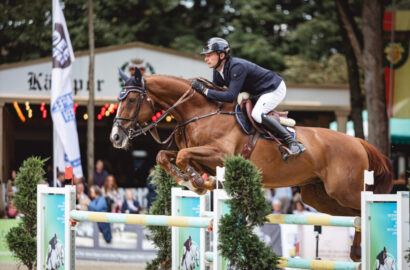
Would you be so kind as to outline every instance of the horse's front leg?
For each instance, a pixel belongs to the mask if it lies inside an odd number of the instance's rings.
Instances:
[[[176,167],[175,163],[178,152],[179,151],[163,150],[158,153],[156,158],[157,164],[161,166],[168,174],[175,179],[178,183],[182,181],[185,182],[185,181],[189,181],[188,177],[181,171]]]
[[[197,147],[187,148],[183,149],[178,152],[176,162],[176,166],[185,172],[192,184],[195,189],[190,189],[199,194],[206,192],[206,190],[211,190],[211,191],[215,188],[216,182],[213,178],[210,178],[209,181],[205,181],[201,174],[206,170],[203,168],[210,168],[214,170],[217,166],[222,166],[223,164],[222,160],[224,155],[217,147],[211,146],[203,146]]]
[[[163,168],[169,175],[175,179],[178,184],[179,185],[187,187],[187,188],[192,190],[194,188],[186,175],[180,170],[179,170],[175,164],[176,158],[178,151],[165,150],[161,150],[157,155],[156,158],[157,164]]]

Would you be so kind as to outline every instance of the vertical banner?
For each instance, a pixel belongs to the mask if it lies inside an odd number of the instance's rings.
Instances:
[[[74,209],[76,196],[75,195],[75,186],[68,185],[63,188],[48,187],[48,185],[37,185],[37,270],[66,270],[64,269],[75,270],[75,265],[74,261],[75,253],[75,231],[71,229],[70,216],[70,211]]]
[[[63,172],[66,165],[72,166],[74,175],[78,177],[83,177],[79,144],[78,139],[77,127],[74,109],[71,80],[71,70],[74,59],[74,55],[66,24],[65,19],[58,0],[53,0],[53,49],[52,53],[53,57],[52,76],[51,105],[51,113],[53,121],[54,143],[54,167],[58,166],[59,171]],[[68,163],[63,165],[62,162]]]
[[[206,242],[210,242],[205,240],[205,228],[176,227],[172,227],[172,270],[192,270],[194,269],[201,270],[205,269],[205,250],[209,249]],[[209,192],[204,195],[199,195],[193,192],[174,187],[171,192],[172,194],[172,216],[196,217],[200,217],[202,212],[209,211]]]
[[[180,257],[178,261],[181,268],[180,269],[200,270],[200,228],[181,227],[179,230],[179,248],[178,246]],[[179,211],[181,216],[196,217],[200,217],[200,198],[198,197],[188,198],[190,197],[181,197],[179,200]]]
[[[381,269],[392,270],[397,269],[397,202],[382,202],[384,203],[374,202],[370,204],[370,246],[370,269]]]
[[[410,11],[389,11],[384,13],[383,28],[383,48],[386,90],[386,97],[388,108],[389,116],[396,118],[410,118],[410,75],[410,66],[409,53],[410,45],[409,41],[410,37]]]

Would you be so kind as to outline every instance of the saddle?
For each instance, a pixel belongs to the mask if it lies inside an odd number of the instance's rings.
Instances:
[[[252,128],[249,130],[244,131],[248,134],[252,134],[256,132],[256,131],[268,137],[272,137],[266,129],[260,124],[255,122],[251,115],[253,108],[254,105],[251,99],[249,99],[242,101],[243,102],[239,105],[240,111],[241,111],[245,121],[249,122],[251,124]],[[286,111],[281,111],[283,112],[273,110],[268,113],[268,115],[275,118],[280,124],[286,128],[288,127],[292,127],[295,125],[295,121],[293,119],[289,118],[288,117],[288,112]],[[288,130],[291,135],[292,133],[293,132]]]
[[[252,110],[254,105],[251,99],[248,99],[243,101],[235,107],[236,119],[246,134],[250,135],[247,143],[246,143],[242,152],[242,156],[248,159],[250,156],[253,150],[258,138],[261,137],[264,139],[276,141],[283,158],[285,160],[289,157],[290,151],[286,146],[284,142],[274,134],[271,133],[260,124],[255,122],[251,116]],[[296,139],[296,131],[292,128],[295,124],[294,120],[288,117],[288,112],[281,112],[273,110],[267,114],[275,118],[280,124],[284,126],[287,131]]]

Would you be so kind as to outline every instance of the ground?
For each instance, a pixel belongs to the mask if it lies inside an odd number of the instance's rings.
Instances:
[[[126,270],[130,269],[135,270],[141,270],[145,269],[146,264],[144,263],[119,263],[113,262],[93,261],[77,260],[76,262],[75,269],[78,270],[110,270],[114,269],[119,270]],[[20,268],[18,264],[8,263],[0,263],[0,269],[5,270],[27,270],[27,268],[22,266]]]

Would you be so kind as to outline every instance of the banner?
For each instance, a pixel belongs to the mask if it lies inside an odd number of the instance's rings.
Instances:
[[[71,75],[72,64],[74,61],[74,56],[64,16],[58,0],[53,0],[53,49],[52,53],[53,57],[52,80],[51,101],[51,113],[53,121],[54,131],[54,167],[58,167],[59,171],[64,172],[66,166],[72,166],[74,175],[78,177],[83,177],[76,121],[73,106],[74,105],[72,92]]]
[[[383,30],[383,48],[386,90],[386,98],[390,117],[399,118],[410,118],[410,76],[408,76],[410,73],[409,47],[410,29],[410,11],[389,11],[384,13]]]

